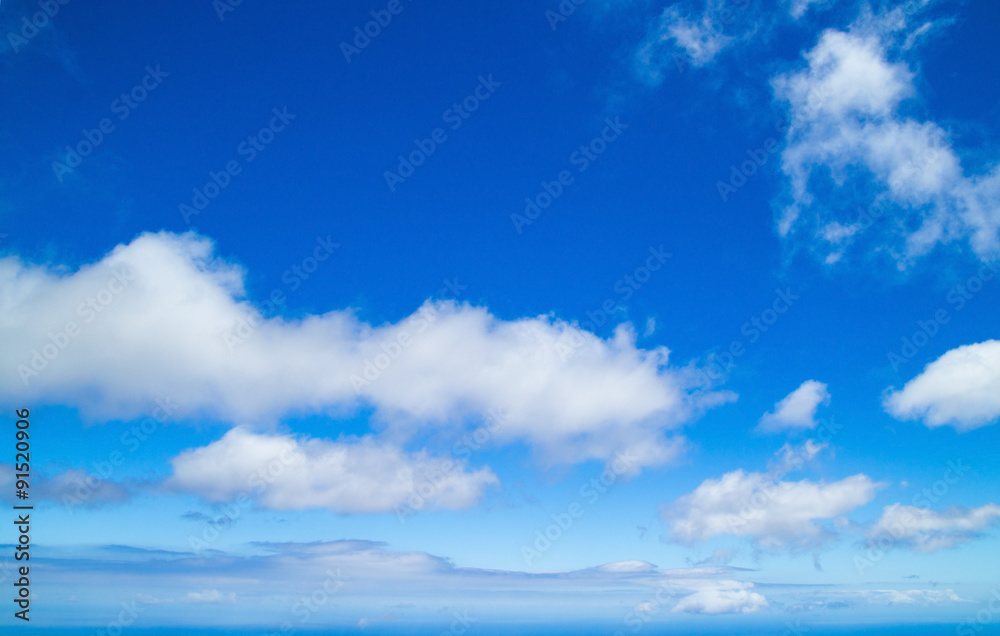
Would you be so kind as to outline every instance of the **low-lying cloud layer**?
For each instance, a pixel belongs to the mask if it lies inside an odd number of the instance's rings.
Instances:
[[[333,541],[312,543],[264,543],[247,546],[240,555],[216,551],[200,555],[118,546],[91,548],[65,557],[55,550],[46,565],[53,576],[54,594],[81,594],[73,619],[107,620],[121,610],[119,598],[135,604],[146,620],[168,625],[178,623],[177,603],[186,603],[185,612],[202,624],[301,626],[355,625],[365,617],[380,616],[390,610],[401,620],[452,621],[452,609],[459,608],[482,624],[507,617],[510,604],[516,602],[520,618],[547,620],[553,604],[570,603],[585,594],[589,600],[581,609],[580,619],[600,620],[610,633],[618,629],[630,634],[638,626],[677,621],[677,614],[749,614],[774,606],[827,605],[934,605],[963,601],[950,590],[888,589],[871,590],[801,585],[769,585],[766,594],[745,577],[751,572],[729,567],[665,569],[646,562],[626,561],[582,569],[540,573],[460,567],[444,558],[423,552],[399,550],[371,541]],[[92,598],[85,590],[99,571],[107,595]]]

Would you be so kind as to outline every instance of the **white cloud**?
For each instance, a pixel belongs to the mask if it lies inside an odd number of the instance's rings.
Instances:
[[[637,560],[628,560],[609,563],[598,566],[594,569],[605,572],[616,573],[652,573],[657,571],[656,565],[648,562]]]
[[[200,592],[190,592],[185,596],[178,600],[178,602],[192,604],[236,604],[236,597],[235,593],[222,594],[217,590],[213,589]]]
[[[475,504],[486,487],[498,483],[495,474],[486,467],[470,473],[462,462],[429,457],[424,454],[409,455],[395,447],[364,438],[351,443],[312,439],[299,439],[283,435],[261,435],[236,427],[221,439],[205,447],[186,451],[171,460],[174,471],[166,483],[169,488],[197,494],[212,502],[233,501],[242,494],[252,495],[263,508],[287,510],[311,508],[325,508],[344,513],[390,512],[402,506],[412,509],[447,509],[466,508]]]
[[[881,518],[867,532],[868,539],[876,543],[885,537],[891,537],[894,545],[905,545],[919,552],[928,553],[947,548],[973,540],[1000,521],[1000,506],[991,503],[977,508],[955,508],[941,512],[919,507],[903,505],[897,503],[884,508]]]
[[[739,550],[731,548],[715,548],[711,555],[705,558],[695,561],[691,559],[687,559],[688,563],[694,566],[715,565],[727,565],[738,555]]]
[[[32,498],[36,500],[46,500],[70,508],[77,506],[93,508],[129,500],[131,496],[128,489],[122,484],[111,479],[114,467],[106,461],[102,469],[109,471],[101,474],[92,474],[80,469],[70,469],[57,473],[50,477],[36,476],[30,481]],[[4,499],[13,499],[15,493],[16,473],[14,464],[0,464],[0,491]]]
[[[830,596],[839,599],[859,599],[875,605],[918,605],[929,606],[965,602],[969,601],[958,596],[952,589],[938,590],[920,590],[916,589],[906,590],[877,589],[873,590],[860,590],[848,592],[836,593]]]
[[[696,19],[692,20],[682,16],[676,7],[669,7],[661,17],[661,38],[665,40],[671,40],[685,52],[695,66],[701,66],[712,60],[719,51],[729,44],[731,38],[721,33],[713,23],[714,18],[711,12],[707,11]]]
[[[927,607],[971,602],[960,597],[951,589],[832,589],[827,585],[822,589],[817,589],[805,598],[800,597],[796,603],[787,606],[788,610],[794,612],[814,612],[818,610],[833,609],[858,608],[865,605],[874,606],[917,605]]]
[[[290,608],[304,597],[328,598],[323,611],[312,615],[315,628],[356,623],[361,616],[376,617],[391,609],[403,621],[438,622],[455,608],[472,607],[481,624],[509,620],[512,602],[523,619],[551,621],[553,606],[572,608],[582,620],[621,618],[626,630],[667,612],[755,611],[768,605],[791,610],[887,605],[939,605],[963,602],[951,589],[858,589],[858,585],[825,581],[787,585],[769,585],[765,600],[751,581],[733,580],[747,571],[725,567],[673,569],[611,564],[601,567],[544,573],[462,567],[445,558],[424,552],[393,549],[381,543],[365,541],[334,541],[310,543],[255,543],[242,546],[238,552],[214,551],[199,554],[158,551],[119,545],[75,553],[56,550],[47,563],[54,597],[77,593],[98,576],[107,595],[141,602],[146,619],[176,624],[177,606],[193,589],[206,598],[214,598],[213,590],[220,590],[220,601],[235,593],[241,611],[227,615],[231,628],[274,623],[275,608]],[[208,618],[219,616],[217,605],[185,605],[185,623],[209,624]],[[91,603],[84,597],[75,612],[83,612]],[[267,590],[261,590],[261,581],[268,581]]]
[[[872,226],[901,267],[943,242],[967,238],[976,254],[985,260],[1000,255],[1000,165],[978,175],[966,175],[944,129],[932,121],[923,121],[901,114],[900,103],[916,96],[912,73],[904,62],[890,60],[891,53],[912,46],[913,38],[930,30],[926,22],[913,30],[905,45],[895,44],[900,33],[908,34],[910,17],[901,7],[875,16],[863,15],[849,32],[826,30],[814,48],[805,54],[806,68],[774,78],[775,97],[789,105],[790,119],[786,147],[782,153],[783,169],[790,181],[790,203],[779,218],[779,232],[786,237],[795,229],[815,238],[814,249],[825,254],[827,262],[837,262],[851,243]],[[860,221],[855,205],[835,203],[826,208],[814,200],[816,190],[832,190],[822,200],[837,201],[836,190],[856,184],[871,193],[871,199],[891,211],[875,223]]]
[[[718,53],[734,42],[735,38],[725,33],[726,22],[733,22],[734,11],[721,0],[709,0],[701,11],[691,15],[681,10],[678,4],[666,8],[651,27],[645,39],[637,49],[635,57],[636,70],[645,81],[654,84],[661,83],[664,70],[672,67],[681,72],[689,66],[701,67],[712,61]],[[745,11],[745,6],[737,8]]]
[[[828,443],[818,443],[810,438],[800,445],[796,446],[786,442],[776,454],[778,459],[774,466],[773,471],[782,475],[800,468],[805,464],[813,460],[823,449],[827,448]]]
[[[154,400],[170,396],[179,406],[177,417],[205,414],[251,425],[293,412],[352,412],[371,405],[376,419],[404,437],[426,426],[457,428],[497,405],[507,409],[508,418],[491,443],[525,442],[555,463],[610,458],[617,452],[642,448],[649,462],[663,462],[676,454],[677,443],[665,435],[709,405],[726,399],[723,393],[700,394],[694,390],[698,380],[690,373],[669,367],[667,348],[639,349],[631,325],[620,325],[608,340],[547,316],[501,321],[483,307],[428,301],[412,315],[396,323],[374,326],[359,321],[350,309],[291,320],[264,317],[244,298],[244,270],[214,256],[212,242],[193,234],[145,234],[117,248],[100,261],[73,272],[30,265],[11,257],[0,260],[0,353],[11,366],[0,377],[0,399],[76,405],[93,417],[132,417],[145,414]],[[64,335],[68,321],[75,323],[74,335]]]
[[[738,589],[729,589],[721,587],[714,587],[701,590],[682,598],[673,609],[673,613],[690,613],[716,615],[718,614],[753,613],[768,606],[768,601],[763,595],[749,590],[754,585],[748,583],[739,585]]]
[[[143,593],[134,594],[135,601],[144,605],[155,605],[168,604],[176,602],[175,599],[163,599]]]
[[[38,479],[34,485],[36,489],[33,495],[53,501],[65,506],[98,507],[107,504],[127,501],[130,497],[128,490],[120,483],[77,469],[71,469],[54,475],[51,479]]]
[[[1000,340],[990,340],[953,349],[926,366],[922,373],[908,382],[902,389],[889,392],[884,399],[884,406],[889,414],[900,420],[921,418],[927,426],[933,428],[945,425],[953,426],[959,431],[968,431],[995,422],[1000,416],[1000,356]]]
[[[804,16],[812,5],[823,2],[825,0],[791,0],[789,11],[792,17],[797,20]]]
[[[726,474],[718,479],[707,479],[691,493],[682,497],[662,512],[663,519],[670,525],[672,538],[685,543],[701,542],[715,536],[726,534],[751,538],[755,543],[769,548],[813,546],[831,534],[820,522],[837,518],[871,501],[880,485],[865,475],[859,474],[829,484],[804,480],[795,482],[775,480],[769,475],[738,470]]]
[[[773,411],[764,415],[759,422],[758,429],[764,432],[776,432],[788,430],[795,430],[812,429],[816,427],[815,415],[819,404],[828,404],[830,400],[830,395],[826,384],[813,380],[807,380],[790,394],[777,403]]]
[[[160,552],[123,546],[108,546],[95,555],[92,551],[66,558],[64,551],[53,555],[51,565],[57,593],[79,589],[100,572],[102,587],[110,595],[130,598],[139,589],[147,599],[177,599],[157,602],[162,608],[162,615],[150,603],[145,616],[176,615],[176,603],[187,603],[194,621],[213,610],[211,603],[226,603],[235,595],[242,608],[236,624],[264,624],[274,617],[274,607],[287,608],[323,589],[331,600],[322,612],[313,616],[317,629],[334,623],[350,624],[367,615],[370,628],[386,609],[401,613],[400,620],[440,620],[456,607],[477,608],[473,615],[481,621],[509,619],[511,603],[516,604],[519,616],[551,621],[553,605],[574,608],[580,617],[620,617],[623,606],[642,614],[663,613],[687,596],[708,591],[684,602],[677,611],[706,612],[747,612],[766,605],[762,596],[750,592],[753,583],[731,580],[738,571],[731,568],[692,568],[665,570],[639,561],[548,573],[459,567],[449,559],[419,551],[393,549],[383,544],[367,541],[335,541],[310,543],[255,543],[242,546],[238,554],[213,550],[201,554]],[[268,589],[261,591],[261,581],[269,582]]]

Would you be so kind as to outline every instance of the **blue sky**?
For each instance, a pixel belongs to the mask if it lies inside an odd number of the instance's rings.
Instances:
[[[14,409],[31,409],[32,620],[42,626],[252,626],[265,630],[421,625],[437,633],[467,615],[483,625],[516,621],[607,626],[607,633],[665,629],[788,630],[790,625],[922,622],[994,628],[1000,489],[997,462],[1000,277],[1000,88],[994,38],[1000,14],[991,2],[779,0],[512,2],[453,7],[403,0],[281,6],[249,1],[93,6],[68,2],[4,2],[0,63],[7,78],[0,130],[0,330],[6,370],[0,377],[0,398],[13,430]],[[14,499],[14,465],[3,463],[4,499]]]

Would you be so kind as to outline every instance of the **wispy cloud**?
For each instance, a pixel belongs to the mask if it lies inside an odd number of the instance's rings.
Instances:
[[[891,211],[875,231],[875,243],[885,247],[902,268],[940,244],[966,239],[976,254],[985,260],[1000,255],[1000,169],[967,175],[945,129],[933,121],[912,116],[901,106],[917,97],[914,75],[904,57],[916,37],[927,33],[930,27],[916,17],[920,8],[909,5],[877,13],[865,13],[847,30],[826,30],[814,47],[804,54],[805,67],[773,78],[775,97],[788,106],[790,120],[782,166],[789,180],[789,199],[780,216],[778,226],[781,236],[795,237],[834,263],[862,233],[853,206],[847,206],[848,216],[838,209],[837,189],[858,187],[868,198],[888,206]]]
[[[884,508],[882,515],[866,534],[873,542],[882,537],[891,537],[895,544],[907,546],[918,552],[929,553],[968,542],[980,536],[1000,521],[1000,505],[989,504],[976,508],[954,508],[941,512],[915,506],[902,505],[897,503]]]
[[[322,620],[352,624],[376,608],[385,609],[385,598],[393,598],[393,612],[402,612],[406,617],[429,616],[460,603],[480,607],[486,615],[494,616],[514,597],[527,616],[545,616],[550,603],[577,598],[581,591],[598,592],[606,599],[599,603],[606,614],[628,599],[641,599],[660,589],[658,598],[674,611],[698,613],[743,613],[767,606],[763,595],[751,591],[752,582],[733,580],[740,571],[722,567],[708,568],[662,569],[645,562],[611,563],[590,568],[541,573],[457,567],[448,560],[425,552],[393,550],[381,543],[365,541],[337,541],[316,543],[260,543],[244,548],[242,557],[217,551],[198,556],[184,553],[145,552],[124,547],[109,547],[90,557],[65,559],[53,555],[47,565],[63,585],[72,590],[99,571],[109,593],[138,598],[159,621],[178,603],[222,606],[235,604],[243,617],[236,621],[251,624],[283,605],[291,605],[332,573],[337,573],[338,597],[344,599],[338,610],[327,612]],[[259,584],[263,579],[275,583],[265,588]],[[495,605],[483,599],[497,598]]]

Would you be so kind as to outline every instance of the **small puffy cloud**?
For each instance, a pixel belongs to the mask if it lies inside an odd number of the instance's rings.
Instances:
[[[954,508],[940,512],[924,508],[899,504],[898,503],[885,507],[878,521],[866,532],[869,540],[876,543],[886,537],[891,537],[893,544],[906,546],[918,552],[929,553],[971,541],[981,535],[1000,521],[1000,506],[991,503],[977,508]]]
[[[749,538],[763,547],[772,548],[790,547],[799,548],[815,545],[831,534],[821,523],[839,517],[871,501],[880,485],[861,473],[830,484],[805,480],[795,482],[775,480],[769,475],[738,470],[726,474],[718,479],[707,479],[691,493],[680,498],[671,506],[663,509],[662,516],[670,527],[670,538],[689,544],[707,540],[715,536],[727,534]]]
[[[11,364],[0,377],[0,401],[55,402],[72,406],[95,418],[134,417],[146,414],[153,402],[168,396],[178,404],[174,417],[211,416],[254,426],[291,413],[354,413],[370,408],[374,419],[401,437],[445,429],[456,432],[473,418],[501,405],[508,413],[503,428],[489,440],[497,445],[524,443],[553,464],[610,459],[618,452],[643,448],[646,462],[661,463],[673,457],[677,446],[670,434],[705,409],[724,400],[721,392],[700,392],[697,378],[685,368],[669,366],[667,348],[640,349],[631,325],[620,325],[607,340],[549,315],[501,321],[485,308],[455,302],[427,301],[411,315],[384,325],[368,325],[347,308],[293,320],[266,316],[246,299],[243,269],[216,256],[212,242],[193,233],[144,234],[77,271],[27,264],[15,257],[0,258],[0,355]],[[331,278],[336,256],[331,237],[319,238],[306,254],[324,254]]]
[[[776,78],[773,83],[778,94],[792,104],[796,123],[803,126],[827,119],[838,121],[851,115],[860,115],[884,117],[891,114],[900,101],[912,95],[912,75],[904,65],[888,63],[878,40],[871,38],[863,38],[847,33],[832,30],[824,33],[815,47],[804,55],[808,65],[807,70]]]
[[[820,404],[828,404],[830,400],[830,395],[826,384],[813,380],[807,380],[790,394],[777,403],[773,411],[764,415],[759,422],[758,430],[769,433],[792,430],[814,429],[817,424],[815,417],[817,409]]]
[[[712,60],[718,52],[730,42],[731,38],[720,32],[714,22],[714,18],[711,12],[707,11],[693,20],[681,15],[678,9],[674,6],[667,9],[661,17],[661,38],[673,41],[691,60],[693,65],[700,66]]]
[[[473,506],[487,487],[498,483],[497,476],[488,468],[467,472],[463,462],[429,457],[424,453],[408,454],[394,446],[377,442],[368,437],[352,442],[343,442],[278,435],[259,434],[236,427],[219,440],[204,447],[186,451],[172,459],[173,474],[165,483],[169,489],[196,494],[211,502],[233,501],[243,494],[252,495],[262,508],[281,510],[324,508],[344,513],[390,512],[401,506],[417,509],[458,509]]]
[[[670,6],[654,21],[645,39],[638,48],[635,55],[635,68],[641,79],[651,84],[660,84],[664,70],[671,67],[681,71],[689,65],[697,67],[706,65],[714,59],[717,54],[731,44],[735,38],[723,32],[722,11],[729,11],[721,0],[708,0],[703,10],[692,15],[682,12],[679,4]]]
[[[722,614],[745,614],[757,612],[761,609],[768,607],[768,601],[763,595],[751,591],[753,584],[731,581],[732,585],[707,587],[682,598],[672,609],[672,613],[687,613],[717,615]]]
[[[790,118],[781,165],[789,181],[789,202],[777,222],[780,235],[790,237],[795,232],[830,263],[838,261],[851,244],[866,234],[876,235],[871,242],[888,251],[902,268],[940,243],[967,238],[974,252],[985,260],[1000,255],[1000,165],[980,174],[966,174],[944,128],[936,123],[904,115],[901,104],[916,97],[914,74],[900,58],[916,38],[930,29],[926,21],[911,29],[912,16],[900,6],[877,15],[865,14],[847,31],[826,30],[812,49],[804,54],[805,68],[773,78],[775,97],[788,105]],[[857,190],[866,194],[860,211],[856,202],[839,200],[840,193]],[[896,43],[905,35],[905,44]]]
[[[826,0],[791,0],[789,11],[792,17],[797,20],[804,16],[812,5],[824,2]]]
[[[993,423],[1000,419],[1000,368],[1000,340],[990,340],[953,349],[926,366],[922,373],[910,381],[901,390],[889,391],[884,400],[884,407],[889,414],[900,420],[922,419],[928,427],[952,426],[959,431],[967,431]]]

